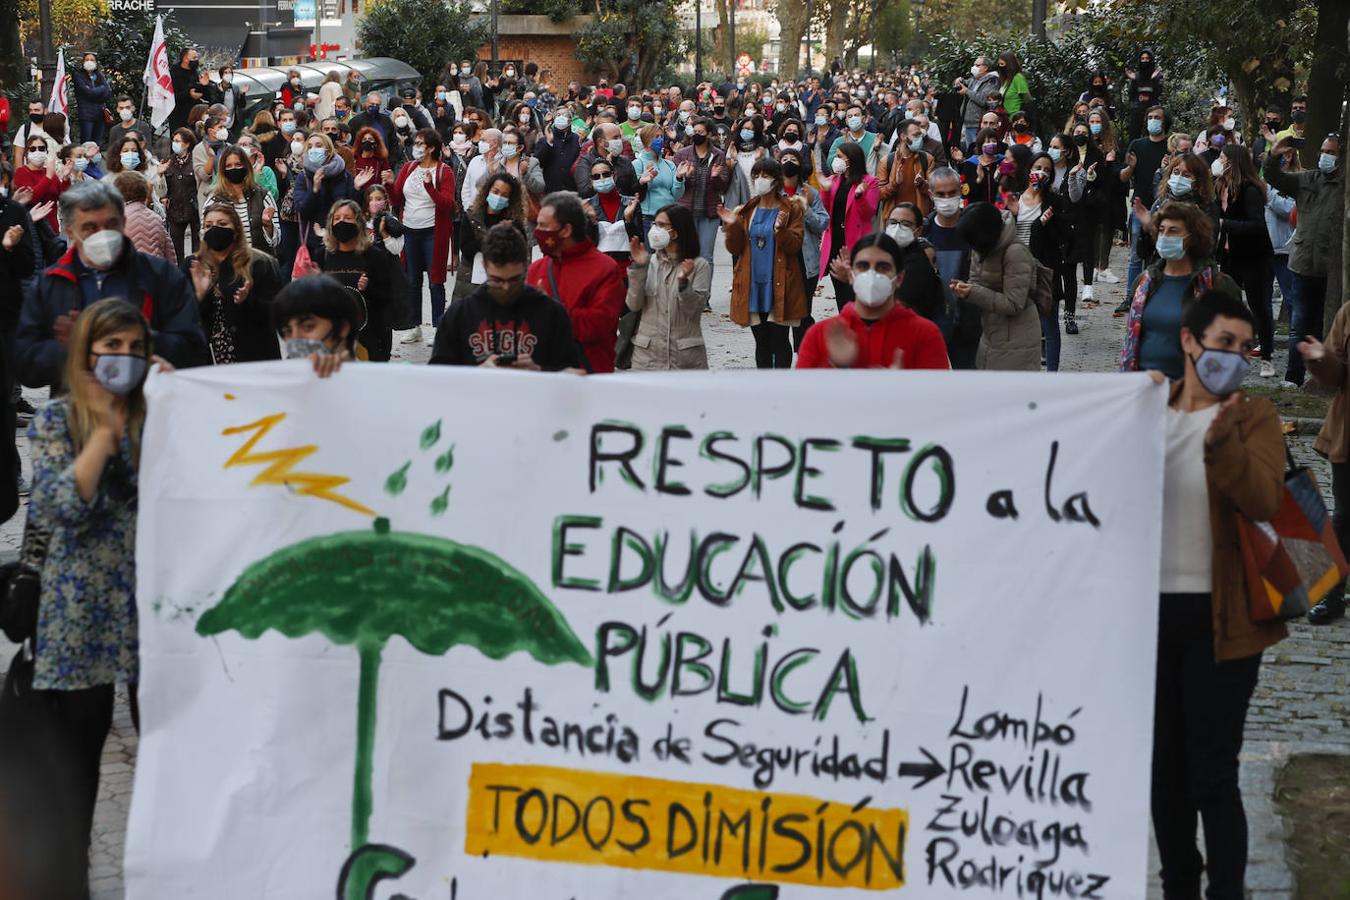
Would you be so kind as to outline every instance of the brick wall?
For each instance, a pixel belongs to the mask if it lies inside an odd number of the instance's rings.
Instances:
[[[540,69],[540,80],[551,84],[555,91],[564,91],[569,80],[587,83],[585,68],[575,55],[575,44],[570,35],[499,35],[498,46],[499,59],[537,63]],[[478,59],[491,59],[491,44],[486,44],[478,51]]]

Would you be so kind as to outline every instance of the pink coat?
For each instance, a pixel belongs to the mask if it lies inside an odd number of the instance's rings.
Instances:
[[[861,185],[864,189],[861,197],[856,195],[856,186],[848,186],[842,177],[835,177],[830,189],[822,191],[822,200],[826,211],[831,217],[831,226],[826,228],[823,235],[820,278],[829,274],[829,263],[837,252],[832,246],[832,233],[835,192],[843,186],[849,191],[846,201],[844,229],[845,247],[850,251],[859,239],[873,231],[873,220],[880,202],[879,182],[873,175],[864,175]]]

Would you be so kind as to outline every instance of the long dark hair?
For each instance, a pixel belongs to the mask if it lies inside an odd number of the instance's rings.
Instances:
[[[861,147],[858,143],[851,141],[846,141],[840,145],[837,153],[845,158],[848,163],[848,168],[845,174],[850,185],[856,185],[861,182],[866,174],[866,161]]]
[[[657,214],[664,214],[673,226],[675,233],[673,242],[676,246],[681,259],[697,259],[700,255],[701,247],[693,215],[690,209],[678,203],[674,203],[660,209]]]

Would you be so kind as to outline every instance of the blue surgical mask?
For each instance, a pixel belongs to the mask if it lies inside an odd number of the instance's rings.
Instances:
[[[755,136],[753,129],[744,128],[740,130],[740,136],[743,141],[748,142],[753,140]]]
[[[1162,258],[1168,260],[1176,260],[1182,258],[1185,254],[1185,241],[1180,235],[1160,235],[1155,242],[1155,249]]]
[[[171,145],[172,153],[175,155],[179,155],[183,153],[184,147],[181,141],[173,141]]]
[[[77,158],[74,162],[75,169],[80,172],[84,172],[87,168],[89,164],[89,160],[85,158]]]
[[[1150,134],[1158,134],[1162,132],[1163,128],[1163,122],[1161,119],[1151,118],[1147,120],[1147,129]]]
[[[615,182],[613,178],[604,178],[593,181],[593,185],[596,191],[600,193],[608,193],[613,191],[615,186]]]
[[[1331,154],[1323,152],[1319,155],[1318,166],[1323,173],[1331,173],[1336,167],[1338,162],[1338,158]]]
[[[1209,393],[1221,399],[1228,397],[1240,388],[1246,375],[1250,372],[1250,363],[1242,354],[1234,351],[1203,348],[1201,353],[1192,359],[1198,380]]]
[[[815,123],[817,127],[824,127],[828,121],[828,117],[822,114],[815,116]]]
[[[415,161],[419,162],[424,159],[426,152],[426,147],[419,145],[414,145],[412,149],[412,157]]]
[[[509,198],[496,194],[489,193],[486,197],[487,204],[493,212],[500,212],[506,209],[510,202]]]
[[[855,116],[857,115],[848,117],[847,124],[850,130],[854,131],[858,131],[862,129],[863,121],[861,116]]]
[[[1047,152],[1052,161],[1057,163],[1061,160],[1063,153],[1059,148],[1049,147]]]
[[[1101,133],[1103,129],[1103,124],[1099,122],[1089,123],[1089,129],[1092,134],[1097,135]]]
[[[1169,177],[1168,184],[1169,194],[1174,197],[1183,197],[1191,192],[1193,185],[1193,179],[1189,177],[1174,173]]]
[[[436,99],[440,101],[446,101],[448,98],[448,93],[445,91],[439,91],[436,95]]]
[[[296,123],[293,121],[286,121],[281,123],[280,129],[283,134],[290,135],[296,130]]]
[[[325,162],[326,156],[325,149],[316,147],[310,148],[306,151],[306,158],[308,162],[315,165],[319,165]]]
[[[121,164],[124,169],[135,169],[140,165],[141,159],[139,153],[135,152],[122,152],[119,157]]]
[[[924,140],[923,136],[913,138],[909,142],[909,146],[911,150],[916,151],[922,150],[924,145]]]

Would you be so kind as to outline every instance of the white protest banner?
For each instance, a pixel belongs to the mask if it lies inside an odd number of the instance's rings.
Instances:
[[[763,373],[573,377],[355,364],[324,381],[299,362],[189,370],[151,378],[142,465],[138,553],[143,728],[126,852],[127,897],[338,898],[813,898],[841,888],[925,897],[1137,898],[1144,896],[1160,535],[1164,392],[1144,375],[1061,376],[985,373]]]

